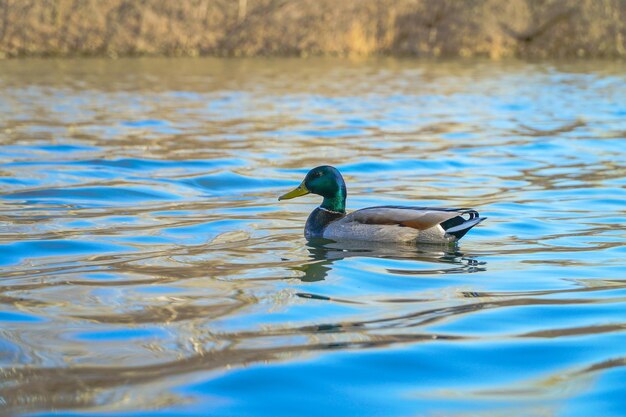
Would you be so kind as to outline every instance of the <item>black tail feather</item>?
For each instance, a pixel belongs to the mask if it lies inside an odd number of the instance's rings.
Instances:
[[[462,238],[469,230],[487,218],[480,218],[478,211],[472,210],[467,210],[462,214],[468,214],[469,218],[468,219],[461,216],[457,216],[451,219],[445,221],[440,224],[447,234],[454,236],[458,240]]]

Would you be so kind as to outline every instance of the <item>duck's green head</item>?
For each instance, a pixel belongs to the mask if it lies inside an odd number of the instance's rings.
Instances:
[[[309,171],[300,185],[293,190],[279,197],[279,200],[291,199],[311,193],[325,197],[321,207],[331,211],[345,212],[345,202],[347,194],[344,180],[339,171],[335,168],[331,166],[319,166]]]

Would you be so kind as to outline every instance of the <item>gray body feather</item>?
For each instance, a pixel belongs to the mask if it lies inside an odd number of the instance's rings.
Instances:
[[[426,243],[445,243],[454,242],[462,237],[473,227],[483,220],[475,210],[419,207],[381,206],[358,210],[347,215],[318,208],[311,213],[305,228],[305,234],[307,238],[321,237],[333,240],[366,240],[384,242]]]

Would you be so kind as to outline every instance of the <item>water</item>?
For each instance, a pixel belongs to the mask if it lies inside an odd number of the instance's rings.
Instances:
[[[364,416],[554,416],[623,415],[626,372],[626,233],[624,226],[626,187],[626,64],[613,63],[431,62],[387,59],[366,61],[165,59],[85,60],[20,60],[0,62],[0,276],[0,415],[259,416],[355,415]],[[320,200],[313,196],[278,203],[277,196],[297,185],[309,168],[321,164],[335,164],[347,178],[350,209],[383,204],[469,206],[490,218],[470,232],[457,247],[402,247],[350,244],[308,245],[301,234],[307,215]]]

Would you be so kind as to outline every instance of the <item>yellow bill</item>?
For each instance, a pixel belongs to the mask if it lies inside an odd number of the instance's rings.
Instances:
[[[291,191],[279,197],[278,200],[284,200],[291,199],[305,195],[310,193],[310,192],[306,187],[303,181],[298,187]]]

